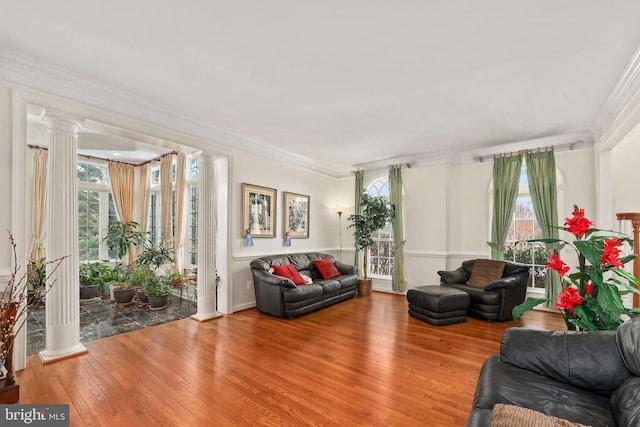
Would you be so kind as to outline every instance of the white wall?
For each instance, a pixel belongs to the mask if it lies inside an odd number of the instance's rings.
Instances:
[[[354,179],[350,178],[336,180],[268,159],[236,150],[228,150],[230,161],[228,246],[231,258],[228,282],[230,286],[232,312],[255,305],[251,280],[249,262],[256,257],[280,253],[312,251],[327,251],[338,255],[340,229],[342,233],[343,261],[353,261],[353,243],[352,230],[347,228],[347,217],[353,213],[354,201]],[[490,213],[488,191],[494,165],[490,160],[461,165],[435,165],[403,169],[405,211],[406,267],[408,288],[438,282],[437,270],[456,268],[465,259],[488,256]],[[595,196],[594,157],[591,149],[555,153],[557,165],[563,175],[565,199],[559,210],[560,219],[568,216],[575,202],[590,213],[596,205]],[[242,182],[277,189],[276,238],[254,238],[254,247],[245,248],[241,222],[242,208],[241,191]],[[310,195],[310,239],[293,239],[291,248],[283,246],[283,195],[284,191]],[[11,152],[11,92],[8,85],[0,85],[0,146],[6,154]],[[616,169],[616,181],[625,181],[631,178],[633,142],[625,142],[616,149],[616,162],[626,166]],[[11,200],[11,155],[0,156],[0,198]],[[11,228],[11,207],[8,202],[0,206],[0,230]],[[10,268],[7,245],[0,245],[0,274]],[[628,201],[630,190],[615,188],[617,204]],[[339,225],[337,215],[332,209],[339,206],[347,208]],[[365,175],[365,184],[375,177],[387,172],[386,171]],[[629,209],[640,209],[640,207],[628,203]],[[158,132],[158,127],[149,127],[152,132]],[[382,283],[382,288],[390,287]]]
[[[339,206],[352,207],[353,180],[336,180],[244,152],[237,152],[233,157],[233,175],[230,189],[232,196],[230,231],[233,258],[234,310],[255,306],[253,284],[247,285],[252,279],[249,264],[251,260],[261,256],[283,253],[289,253],[313,251],[327,251],[335,254],[338,249],[338,216],[332,209]],[[245,247],[242,226],[242,199],[241,184],[245,183],[277,189],[276,216],[276,238],[253,238],[254,247]],[[293,239],[290,247],[284,247],[283,228],[283,192],[291,192],[310,196],[310,215],[309,226],[310,234],[308,239]],[[344,244],[351,245],[348,231],[343,231]],[[343,223],[345,218],[350,213],[344,212]]]

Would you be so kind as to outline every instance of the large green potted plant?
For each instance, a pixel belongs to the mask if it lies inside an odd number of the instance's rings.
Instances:
[[[150,303],[149,299],[149,293],[145,290],[149,287],[153,287],[156,283],[161,280],[159,270],[161,266],[175,261],[174,250],[166,247],[162,244],[154,245],[151,241],[147,240],[143,251],[138,256],[136,260],[136,271],[145,268],[152,274],[144,284],[136,284],[138,297],[143,304]],[[161,306],[167,305],[165,301]],[[143,288],[138,287],[143,285]]]
[[[371,280],[368,276],[368,260],[370,249],[374,244],[373,233],[385,227],[388,222],[394,217],[394,209],[386,197],[380,196],[371,196],[364,191],[360,196],[360,202],[361,212],[351,215],[347,219],[350,223],[348,227],[354,229],[355,247],[363,252],[363,278],[358,279],[358,296],[369,296],[371,292]]]
[[[123,265],[125,258],[133,248],[142,245],[146,241],[148,233],[139,230],[139,224],[134,221],[116,221],[109,224],[107,235],[103,238],[110,250],[115,250],[120,261]],[[126,277],[122,277],[117,285],[112,284],[111,291],[116,302],[120,305],[127,305],[132,303],[135,291],[130,282],[126,280]],[[131,262],[129,266],[129,272],[135,267]]]
[[[126,222],[122,221],[115,221],[109,224],[107,234],[103,239],[107,244],[109,250],[115,250],[118,258],[122,264],[125,258],[132,248],[142,245],[146,242],[148,233],[139,230],[139,224],[134,221],[130,221]]]

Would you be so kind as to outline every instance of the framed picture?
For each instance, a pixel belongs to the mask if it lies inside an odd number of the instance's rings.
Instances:
[[[274,189],[243,183],[242,186],[242,208],[243,221],[242,236],[245,237],[248,231],[253,238],[268,237],[275,238],[277,190]]]
[[[288,231],[291,238],[309,238],[309,220],[310,200],[309,196],[288,192],[284,192],[284,209],[283,232],[283,238],[285,238]]]

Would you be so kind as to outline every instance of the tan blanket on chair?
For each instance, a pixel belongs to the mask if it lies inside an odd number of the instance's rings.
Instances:
[[[500,404],[496,404],[493,409],[493,413],[491,427],[589,427],[582,424],[575,423],[559,418],[550,416],[537,411],[512,405]]]

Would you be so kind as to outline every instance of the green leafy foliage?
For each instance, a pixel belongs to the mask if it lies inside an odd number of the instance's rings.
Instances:
[[[348,228],[354,228],[355,248],[367,251],[374,245],[372,234],[376,231],[384,227],[395,216],[395,210],[386,197],[379,196],[373,197],[364,192],[360,195],[360,201],[361,213],[352,214],[346,219],[350,223]],[[364,261],[364,277],[367,278],[367,267],[366,263],[367,257],[365,254]]]
[[[633,240],[619,233],[608,230],[602,230],[592,227],[593,223],[584,217],[584,210],[574,207],[573,218],[567,218],[565,222],[566,227],[561,229],[572,233],[577,239],[572,243],[557,239],[536,239],[548,244],[560,242],[576,251],[578,258],[578,268],[567,274],[568,267],[559,257],[552,255],[547,266],[561,274],[563,289],[558,296],[558,301],[530,298],[513,309],[513,317],[516,322],[523,313],[542,303],[554,303],[559,307],[569,329],[579,328],[583,330],[615,330],[628,317],[632,317],[640,313],[639,309],[625,308],[620,295],[630,293],[639,293],[640,282],[631,274],[621,268],[622,265],[635,259],[638,255],[629,255],[620,257],[624,243],[633,246]]]
[[[123,260],[133,246],[137,247],[145,243],[148,233],[139,231],[139,224],[134,221],[125,222],[121,221],[116,221],[109,224],[108,231],[103,241],[105,241],[110,250],[115,250],[119,259]]]

